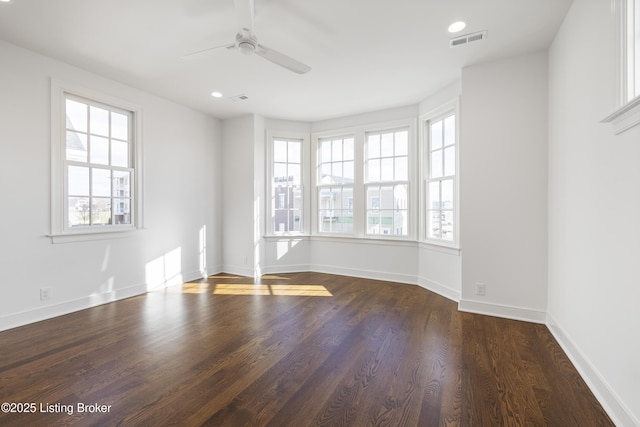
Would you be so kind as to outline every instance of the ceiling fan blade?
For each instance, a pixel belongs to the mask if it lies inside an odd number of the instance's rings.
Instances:
[[[230,43],[232,44],[227,44],[209,48],[189,53],[182,56],[182,59],[190,59],[199,55],[205,54],[218,49],[224,48],[231,49],[235,48],[235,43]]]
[[[256,54],[268,60],[289,70],[299,74],[304,74],[311,70],[311,67],[281,53],[267,47],[263,45],[258,45],[255,51]]]
[[[241,29],[246,30],[253,36],[254,20],[254,0],[234,0],[235,10],[237,18],[238,23]]]

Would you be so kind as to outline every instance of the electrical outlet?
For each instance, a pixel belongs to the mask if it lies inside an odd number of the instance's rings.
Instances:
[[[50,300],[51,298],[51,288],[47,287],[48,288],[41,288],[40,291],[40,299],[41,301]]]
[[[485,296],[486,294],[486,285],[483,283],[476,283],[475,286],[475,294],[478,296]]]

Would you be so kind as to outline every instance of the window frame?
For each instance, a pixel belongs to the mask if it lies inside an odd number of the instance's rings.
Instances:
[[[460,96],[454,99],[449,101],[419,117],[420,177],[420,207],[419,211],[420,221],[419,240],[432,245],[460,250],[460,142]],[[430,138],[430,123],[441,120],[452,115],[455,115],[455,144],[455,173],[445,179],[453,179],[453,240],[448,240],[429,237],[428,226],[429,222],[427,204],[429,200],[430,166],[431,143]]]
[[[402,126],[397,128],[369,131],[365,132],[364,157],[364,175],[363,180],[365,202],[368,200],[369,189],[373,187],[379,187],[380,191],[377,196],[372,196],[372,201],[377,200],[378,209],[372,206],[370,210],[367,202],[365,203],[364,214],[365,227],[364,232],[367,237],[390,236],[402,239],[408,237],[411,231],[410,217],[411,205],[411,189],[415,184],[412,185],[410,170],[412,156],[410,156],[409,149],[411,145],[411,130],[409,126]],[[406,185],[406,198],[407,206],[405,207],[407,228],[406,234],[397,234],[394,230],[391,234],[379,233],[369,233],[369,213],[379,212],[384,210],[380,208],[383,187],[393,187],[391,190],[395,196],[396,186],[402,186]],[[400,132],[407,131],[407,148],[406,155],[396,155],[395,148],[395,135]],[[396,165],[395,160],[402,157],[407,157],[407,175],[406,180],[396,179]],[[393,134],[394,138],[393,143],[394,151],[392,155],[384,155],[382,152],[382,134]],[[380,152],[377,157],[370,156],[370,135],[380,135]],[[382,161],[393,159],[393,178],[384,180],[383,175]],[[371,180],[369,175],[371,161],[380,160],[379,176],[379,180]],[[394,206],[391,210],[395,212],[398,208]],[[380,224],[382,224],[382,217],[380,217]]]
[[[317,146],[315,168],[315,190],[314,194],[317,211],[313,211],[316,219],[315,223],[316,225],[315,232],[320,235],[328,235],[351,236],[354,232],[353,228],[355,224],[353,205],[354,190],[356,177],[356,146],[355,135],[352,134],[338,135],[327,137],[318,138],[316,142]],[[320,229],[321,223],[324,221],[319,212],[328,210],[322,208],[319,204],[320,195],[323,189],[328,189],[330,193],[333,188],[340,188],[340,191],[343,195],[345,188],[351,189],[351,197],[347,197],[347,209],[337,209],[351,214],[352,222],[352,232],[336,231],[324,231]],[[353,162],[353,180],[350,184],[346,183],[333,183],[327,184],[320,182],[320,178],[322,165],[327,164],[341,163],[342,169],[344,175],[344,166],[345,162]],[[337,140],[341,140],[341,160],[335,160],[333,157],[333,146],[330,161],[324,161],[322,154],[322,143],[330,141],[332,143]],[[349,160],[344,160],[344,142],[349,139],[353,140],[353,159]],[[348,203],[351,198],[351,204]],[[330,210],[337,210],[333,208]]]
[[[309,135],[305,133],[299,132],[285,131],[273,129],[266,130],[266,163],[265,168],[267,176],[265,182],[265,207],[268,219],[265,226],[266,230],[266,237],[308,236],[310,224],[309,217],[309,171],[310,167],[309,158]],[[273,192],[274,168],[274,142],[276,139],[285,140],[297,140],[301,142],[301,182],[300,186],[302,194],[302,208],[301,219],[302,223],[300,231],[286,232],[277,232],[273,215],[275,211],[276,207],[275,193]]]
[[[311,200],[311,235],[331,239],[354,239],[388,241],[416,241],[418,235],[417,212],[416,202],[418,196],[417,157],[417,122],[416,117],[377,122],[336,129],[319,131],[312,133],[311,167],[315,170],[318,166],[318,159],[319,141],[323,139],[343,137],[352,134],[354,138],[354,174],[352,210],[353,214],[353,234],[319,232],[318,221],[319,210],[317,197],[318,185],[317,173],[311,174],[311,186],[314,196]],[[399,128],[408,128],[408,180],[409,184],[407,200],[408,232],[406,236],[398,235],[368,234],[366,232],[365,156],[366,134],[401,129]]]
[[[105,239],[130,236],[133,231],[143,228],[142,129],[141,123],[142,117],[142,109],[138,105],[86,88],[51,78],[51,85],[51,231],[49,235],[54,243],[61,243]],[[131,158],[129,166],[125,169],[131,169],[130,199],[131,219],[130,224],[90,225],[79,227],[69,227],[68,222],[68,207],[67,168],[66,147],[66,103],[67,95],[71,98],[84,100],[90,105],[99,105],[108,107],[114,110],[124,111],[130,114],[131,119],[130,128],[129,154]],[[111,170],[112,166],[106,168]]]
[[[640,43],[640,39],[636,36],[634,41],[629,29],[630,24],[636,27],[636,34],[640,25],[640,12],[636,11],[633,17],[630,16],[628,6],[631,2],[635,3],[634,7],[640,11],[640,0],[616,0],[614,8],[617,50],[616,63],[616,82],[617,86],[616,109],[613,113],[603,119],[601,123],[612,123],[614,134],[620,134],[640,124],[640,80],[635,81],[639,74],[636,69],[635,75],[629,75],[630,62],[634,63],[636,68],[640,67],[640,47],[636,46],[632,49],[632,44]],[[629,85],[635,86],[635,97],[629,97]]]

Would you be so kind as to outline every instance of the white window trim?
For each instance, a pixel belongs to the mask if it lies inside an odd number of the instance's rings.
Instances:
[[[143,228],[143,219],[142,126],[142,111],[141,107],[124,100],[100,93],[100,92],[52,78],[51,83],[51,232],[48,236],[52,239],[52,243],[61,243],[96,240],[126,237],[135,231]],[[119,226],[113,226],[102,228],[87,228],[69,229],[65,224],[65,196],[64,161],[66,152],[63,146],[65,140],[65,129],[62,125],[65,121],[65,92],[70,94],[133,112],[133,131],[134,145],[133,150],[134,172],[132,192],[133,203],[132,208],[134,212],[131,225]]]
[[[460,97],[455,98],[432,110],[419,116],[419,153],[420,159],[419,163],[420,167],[420,204],[418,212],[420,218],[419,225],[419,241],[437,247],[443,247],[458,250],[460,249],[460,146]],[[429,147],[429,136],[427,129],[429,122],[435,119],[441,118],[450,113],[454,114],[456,118],[455,123],[456,140],[455,138],[456,156],[455,163],[456,171],[454,181],[454,240],[450,241],[438,239],[428,238],[427,227],[427,214],[425,205],[428,197],[427,178]]]
[[[617,50],[616,59],[617,98],[616,103],[618,107],[613,113],[603,119],[601,123],[611,123],[613,126],[614,134],[618,135],[640,124],[640,96],[627,100],[626,92],[627,93],[628,72],[627,62],[628,58],[627,53],[626,6],[626,0],[615,0],[615,21]],[[636,85],[640,85],[640,82],[635,82]]]
[[[266,232],[265,237],[292,237],[309,236],[310,224],[310,205],[309,201],[310,197],[310,181],[309,176],[310,172],[309,147],[309,134],[305,133],[285,130],[267,129],[266,134],[266,154],[265,158],[266,162],[265,168],[267,176],[265,183],[265,207],[268,218],[268,223],[265,228]],[[303,196],[302,230],[298,232],[276,233],[274,229],[274,225],[271,215],[274,208],[272,199],[273,167],[273,142],[275,138],[302,140],[301,167],[301,184]]]
[[[320,188],[335,187],[352,187],[352,210],[353,220],[352,224],[355,228],[355,214],[356,210],[353,203],[356,183],[358,179],[357,175],[358,165],[356,135],[349,133],[344,134],[332,134],[327,137],[318,137],[314,139],[313,162],[310,169],[312,170],[311,175],[313,175],[313,187],[312,204],[316,210],[312,213],[313,223],[312,234],[317,235],[342,237],[351,238],[356,232],[354,227],[354,233],[336,232],[319,231],[318,214],[319,210],[318,203],[318,194]],[[347,139],[354,138],[354,179],[353,183],[349,185],[339,184],[329,186],[318,183],[318,153],[320,149],[320,141],[328,139]]]
[[[355,176],[354,180],[353,207],[354,217],[353,234],[318,232],[318,202],[316,197],[311,197],[311,235],[325,237],[329,239],[347,239],[397,241],[416,241],[418,234],[416,201],[418,192],[417,154],[416,143],[417,138],[416,131],[416,118],[411,118],[390,121],[373,123],[312,133],[311,137],[313,148],[311,152],[311,165],[314,171],[311,175],[311,186],[314,196],[317,192],[317,176],[316,172],[318,144],[321,139],[350,135],[354,136],[354,172]],[[366,201],[364,171],[365,155],[364,150],[366,134],[398,129],[403,127],[408,127],[409,133],[409,173],[408,216],[409,232],[406,236],[392,235],[372,235],[366,234]]]

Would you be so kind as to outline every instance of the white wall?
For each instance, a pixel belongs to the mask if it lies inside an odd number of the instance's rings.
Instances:
[[[223,271],[234,274],[238,274],[253,277],[255,272],[256,258],[255,236],[256,219],[254,209],[255,194],[254,171],[254,162],[256,117],[252,115],[247,115],[238,118],[225,120],[223,124],[223,162],[222,166],[223,184],[222,198],[224,201],[222,209],[222,223]]]
[[[640,324],[640,265],[639,261],[640,247],[640,126],[614,137],[611,125],[599,123],[615,109],[616,78],[615,55],[615,29],[609,1],[575,0],[550,50],[549,57],[549,322],[551,329],[606,408],[620,426],[640,425],[640,334],[637,329]]]
[[[462,70],[461,133],[461,195],[462,297],[460,309],[540,322],[544,322],[547,305],[547,165],[547,52],[541,52],[467,67]],[[475,283],[485,283],[486,297],[475,295]]]
[[[219,182],[215,173],[220,164],[220,121],[137,90],[0,41],[0,94],[0,160],[0,184],[2,196],[0,200],[0,271],[2,275],[2,296],[0,300],[0,330],[17,326],[112,300],[137,294],[181,280],[189,280],[218,269],[221,261],[220,234],[217,215]],[[47,236],[50,232],[50,182],[51,178],[50,81],[51,77],[141,106],[143,115],[144,179],[144,230],[136,231],[126,238],[55,244]],[[51,300],[40,301],[40,288],[51,287]],[[200,238],[203,229],[207,239]]]

